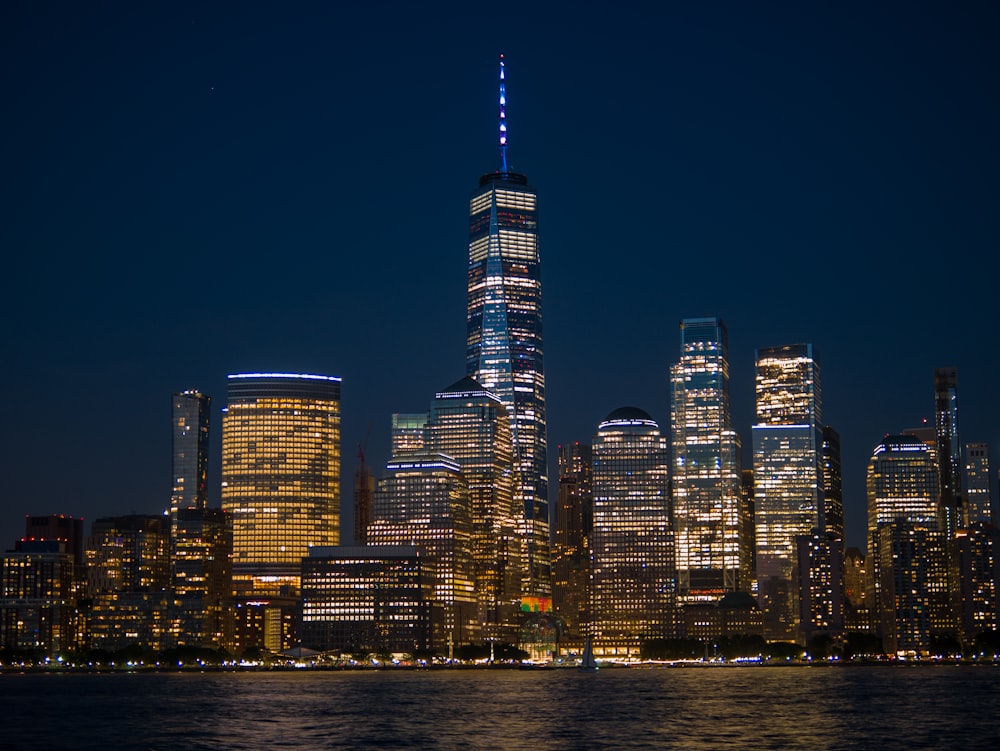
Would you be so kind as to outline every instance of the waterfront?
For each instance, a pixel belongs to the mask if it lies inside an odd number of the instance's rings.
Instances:
[[[206,673],[0,674],[0,747],[6,751],[25,749],[300,749],[478,749],[550,751],[557,749],[867,749],[995,748],[1000,714],[1000,670],[992,667],[920,666],[906,667],[848,666],[678,669],[616,669],[591,674],[570,670],[516,670]]]

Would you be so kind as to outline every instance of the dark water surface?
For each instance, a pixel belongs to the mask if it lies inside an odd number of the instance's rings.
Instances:
[[[447,671],[76,674],[0,674],[0,750],[7,751],[58,749],[482,749],[537,751],[608,749],[1000,749],[1000,668],[943,666],[773,667],[602,670],[594,675],[571,670],[481,670]]]

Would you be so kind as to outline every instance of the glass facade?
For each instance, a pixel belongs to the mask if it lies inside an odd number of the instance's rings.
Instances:
[[[484,175],[470,202],[467,332],[467,375],[498,396],[510,414],[517,477],[516,498],[521,509],[519,525],[526,544],[522,587],[527,595],[542,596],[550,595],[549,526],[545,394],[543,363],[540,259],[538,250],[537,196],[523,175],[507,172]]]
[[[676,577],[669,489],[669,455],[667,443],[655,421],[643,410],[627,407],[613,412],[601,423],[593,440],[593,528],[591,538],[593,561],[589,633],[593,638],[596,653],[637,655],[642,638],[669,638],[675,635]]]
[[[207,508],[207,477],[209,442],[209,427],[211,398],[197,391],[190,390],[172,395],[172,476],[171,519],[175,519],[179,509]]]
[[[678,592],[681,603],[715,602],[725,593],[749,588],[748,553],[741,548],[747,543],[741,537],[741,481],[739,436],[731,427],[729,389],[728,338],[725,325],[720,318],[687,318],[681,322],[680,361],[671,367],[672,476],[677,559]]]
[[[196,509],[179,509],[172,527],[172,543],[173,549],[172,572],[173,593],[172,604],[172,631],[177,644],[181,644],[225,649],[230,652],[233,647],[232,598],[232,519],[221,509]]]
[[[819,364],[811,343],[758,349],[756,361],[756,390],[757,422],[752,429],[754,466],[758,596],[764,614],[766,635],[771,639],[790,640],[798,638],[799,608],[796,600],[795,573],[798,538],[823,529],[823,436],[821,426],[821,396]]]
[[[233,565],[234,587],[241,594],[289,594],[297,591],[301,561],[315,545],[336,545],[339,541],[340,491],[340,378],[298,374],[238,374],[228,376],[228,405],[223,417],[222,455],[222,506],[233,518]]]
[[[956,531],[962,524],[962,491],[961,482],[962,476],[961,445],[959,439],[957,393],[957,371],[953,368],[937,368],[935,372],[935,425],[939,472],[940,502],[945,532],[949,541],[953,538]]]
[[[978,522],[991,523],[993,518],[990,467],[989,463],[988,444],[984,443],[970,443],[965,446],[966,454],[964,480],[967,520],[971,525]]]
[[[412,545],[422,552],[431,583],[430,603],[432,608],[432,647],[442,650],[480,640],[472,546],[472,519],[468,486],[457,462],[444,454],[415,453],[391,460],[386,466],[386,475],[378,482],[367,537],[370,545]]]

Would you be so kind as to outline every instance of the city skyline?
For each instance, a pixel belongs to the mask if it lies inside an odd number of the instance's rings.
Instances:
[[[997,456],[1000,405],[989,389],[999,354],[990,345],[990,281],[975,261],[996,243],[990,225],[996,194],[998,106],[982,94],[998,53],[989,45],[996,12],[907,11],[908,27],[887,10],[869,12],[870,32],[855,28],[848,13],[816,10],[774,15],[732,7],[724,18],[692,9],[652,13],[634,50],[610,44],[599,61],[570,54],[631,20],[541,11],[534,29],[487,30],[470,18],[480,37],[435,46],[394,19],[372,53],[348,39],[335,51],[322,34],[343,27],[333,16],[271,18],[253,8],[236,20],[205,9],[178,15],[147,9],[112,19],[65,7],[52,17],[23,9],[4,9],[12,95],[11,182],[3,189],[14,216],[1,241],[17,251],[4,285],[13,364],[3,384],[16,398],[2,454],[12,482],[0,508],[8,547],[22,530],[22,514],[63,513],[86,517],[159,512],[171,503],[169,396],[192,387],[213,398],[209,502],[219,506],[220,427],[226,375],[241,372],[323,372],[344,377],[342,478],[352,478],[354,446],[372,432],[366,451],[378,476],[388,460],[390,414],[425,408],[428,395],[461,377],[466,202],[477,175],[495,168],[495,56],[506,53],[512,168],[530,173],[541,203],[549,457],[559,444],[589,440],[603,416],[622,403],[640,407],[669,430],[669,367],[676,362],[680,318],[717,314],[729,326],[733,420],[748,468],[755,348],[812,342],[823,357],[824,419],[841,433],[848,543],[863,544],[865,463],[881,437],[933,419],[933,369],[957,367],[961,441],[987,444]],[[954,304],[943,315],[931,297],[947,264]],[[396,214],[397,179],[414,176],[426,182]],[[412,93],[405,62],[418,60],[429,73]],[[800,277],[808,278],[809,297],[798,296]],[[115,399],[118,409],[98,411],[101,400]],[[559,33],[564,19],[577,39]]]

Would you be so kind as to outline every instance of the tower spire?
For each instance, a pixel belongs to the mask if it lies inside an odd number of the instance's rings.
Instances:
[[[505,83],[504,60],[503,54],[500,54],[499,73],[499,138],[500,160],[500,172],[505,173],[509,172],[507,157],[507,139]]]

